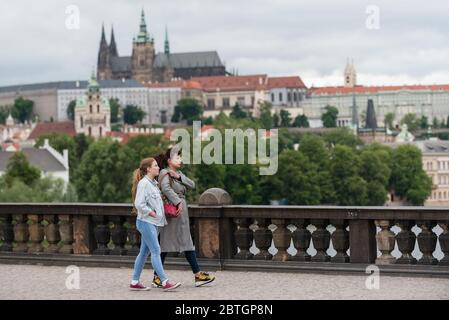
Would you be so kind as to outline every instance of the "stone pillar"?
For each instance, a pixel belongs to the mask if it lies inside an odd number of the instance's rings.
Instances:
[[[13,214],[13,219],[16,223],[13,229],[14,231],[14,241],[16,242],[16,246],[13,248],[13,252],[25,253],[28,252],[28,247],[29,233],[27,221],[27,216],[23,214],[15,214],[14,216]]]
[[[114,224],[114,226],[111,232],[111,237],[114,244],[114,248],[111,252],[112,255],[125,255],[127,251],[125,248],[125,246],[127,238],[127,233],[126,229],[123,225],[125,221],[125,218],[121,216],[111,216],[110,219]]]
[[[350,262],[353,263],[371,264],[375,262],[377,256],[376,233],[376,227],[373,220],[349,220],[349,230],[350,252]]]
[[[442,232],[439,236],[439,241],[441,249],[444,254],[444,255],[443,259],[439,261],[439,265],[445,266],[449,266],[449,221],[439,222],[439,226],[443,229],[443,234]]]
[[[248,260],[253,258],[253,254],[249,250],[253,243],[253,231],[249,228],[251,220],[248,218],[233,218],[238,228],[237,229],[234,234],[235,240],[238,247],[240,251],[233,257],[236,259],[241,259]]]
[[[194,229],[195,233],[194,238],[199,237],[195,241],[197,248],[198,256],[202,258],[227,259],[232,258],[236,252],[236,247],[234,235],[235,228],[232,219],[221,217],[215,218],[196,218],[195,227]],[[225,190],[218,188],[212,188],[203,192],[200,197],[198,202],[199,206],[215,206],[232,205],[232,198]]]
[[[254,233],[254,238],[256,247],[261,251],[253,257],[256,260],[271,260],[273,256],[269,253],[268,249],[269,249],[272,243],[272,232],[268,228],[269,223],[270,219],[256,219],[258,229]]]
[[[391,225],[392,225],[390,220],[375,220],[376,225],[382,229],[376,236],[377,243],[379,251],[381,251],[381,256],[376,259],[376,264],[382,265],[389,264],[394,264],[396,260],[390,253],[394,250],[395,242],[395,237],[394,233],[390,229]]]
[[[108,255],[110,252],[108,245],[110,241],[110,236],[111,238],[107,216],[97,215],[92,217],[95,224],[94,235],[95,233],[95,238],[97,243],[97,247],[93,253],[99,255]]]
[[[83,215],[77,215],[73,217],[74,240],[73,247],[74,254],[92,254],[96,247],[96,242],[94,236],[94,228],[92,218],[91,216]]]
[[[132,216],[128,216],[126,219],[128,223],[130,226],[128,230],[128,237],[131,247],[128,251],[126,255],[137,256],[140,250],[140,244],[141,240],[140,235],[136,227],[136,217],[137,216],[133,215]]]
[[[337,229],[333,233],[331,237],[334,248],[337,252],[335,256],[331,258],[331,262],[344,263],[349,262],[349,256],[347,255],[347,251],[349,248],[349,233],[346,229],[348,225],[348,221],[346,220],[337,219],[329,221]]]
[[[59,252],[58,244],[61,239],[60,236],[59,230],[58,219],[57,215],[46,215],[45,214],[44,219],[47,223],[44,230],[46,239],[49,244],[49,246],[43,250],[47,253],[55,253]]]
[[[70,215],[59,215],[59,219],[60,223],[59,227],[61,239],[63,242],[63,246],[60,250],[59,252],[65,254],[73,254],[73,239],[74,241],[73,232],[73,217]]]
[[[437,236],[432,230],[436,223],[433,221],[425,220],[427,221],[418,221],[418,225],[422,230],[418,237],[418,244],[420,249],[423,254],[422,258],[418,262],[418,264],[431,265],[437,264],[437,259],[433,257],[433,252],[435,251],[437,240]]]
[[[306,228],[310,222],[306,219],[292,219],[291,222],[295,227],[296,225],[296,229],[292,234],[293,244],[298,253],[294,256],[293,256],[292,260],[299,261],[311,261],[311,256],[307,252],[308,247],[309,249],[311,239],[311,235],[310,231]]]
[[[4,242],[0,248],[0,251],[7,252],[12,252],[13,249],[14,233],[12,222],[12,216],[8,214],[9,215],[4,215],[0,216],[1,239]]]
[[[328,224],[328,220],[322,219],[311,219],[311,223],[317,228],[312,234],[312,239],[314,247],[317,251],[316,255],[311,258],[312,262],[326,262],[330,261],[330,257],[326,252],[330,244],[330,240],[331,236],[329,232],[326,228]]]
[[[278,251],[273,257],[273,261],[290,261],[290,256],[286,250],[290,247],[291,241],[291,232],[287,228],[287,219],[272,219],[272,223],[278,227],[273,231],[273,239],[274,245]]]
[[[410,230],[415,224],[415,222],[411,220],[401,220],[396,222],[396,225],[400,227],[401,231],[396,235],[396,239],[398,246],[398,248],[403,255],[395,262],[398,264],[416,264],[417,260],[411,255],[414,249],[416,241],[416,235]]]

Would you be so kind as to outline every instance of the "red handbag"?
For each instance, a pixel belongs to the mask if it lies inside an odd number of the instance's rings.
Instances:
[[[162,198],[164,203],[164,211],[166,216],[170,218],[174,218],[179,217],[179,213],[177,213],[178,208],[177,207],[177,206],[171,203],[166,196],[162,194]],[[169,179],[170,187],[172,187],[172,180],[170,175],[169,175]],[[162,183],[162,179],[166,176],[170,173],[166,173],[160,180],[161,184]]]

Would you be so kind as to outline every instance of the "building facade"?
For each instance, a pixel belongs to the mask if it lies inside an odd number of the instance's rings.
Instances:
[[[109,100],[106,98],[101,96],[99,85],[94,76],[93,75],[89,83],[85,96],[78,99],[75,108],[75,130],[77,134],[83,133],[87,136],[97,138],[101,138],[105,136],[107,132],[111,132],[110,115],[110,109]]]

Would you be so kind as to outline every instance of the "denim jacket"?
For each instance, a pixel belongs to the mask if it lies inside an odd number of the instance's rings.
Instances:
[[[158,182],[155,180],[151,180],[148,176],[144,176],[138,183],[136,195],[135,199],[134,204],[137,210],[137,219],[153,224],[157,226],[163,226],[167,224],[163,206],[163,202],[160,191],[158,187]],[[148,214],[153,211],[156,212],[156,217],[153,217]]]

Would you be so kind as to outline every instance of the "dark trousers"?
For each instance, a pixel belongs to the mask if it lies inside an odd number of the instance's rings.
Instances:
[[[184,251],[185,256],[191,267],[193,273],[195,274],[199,272],[200,270],[197,260],[195,251]],[[162,264],[164,264],[166,256],[167,256],[167,252],[161,252],[161,258]],[[156,274],[158,273],[154,272],[155,275],[158,275]]]

